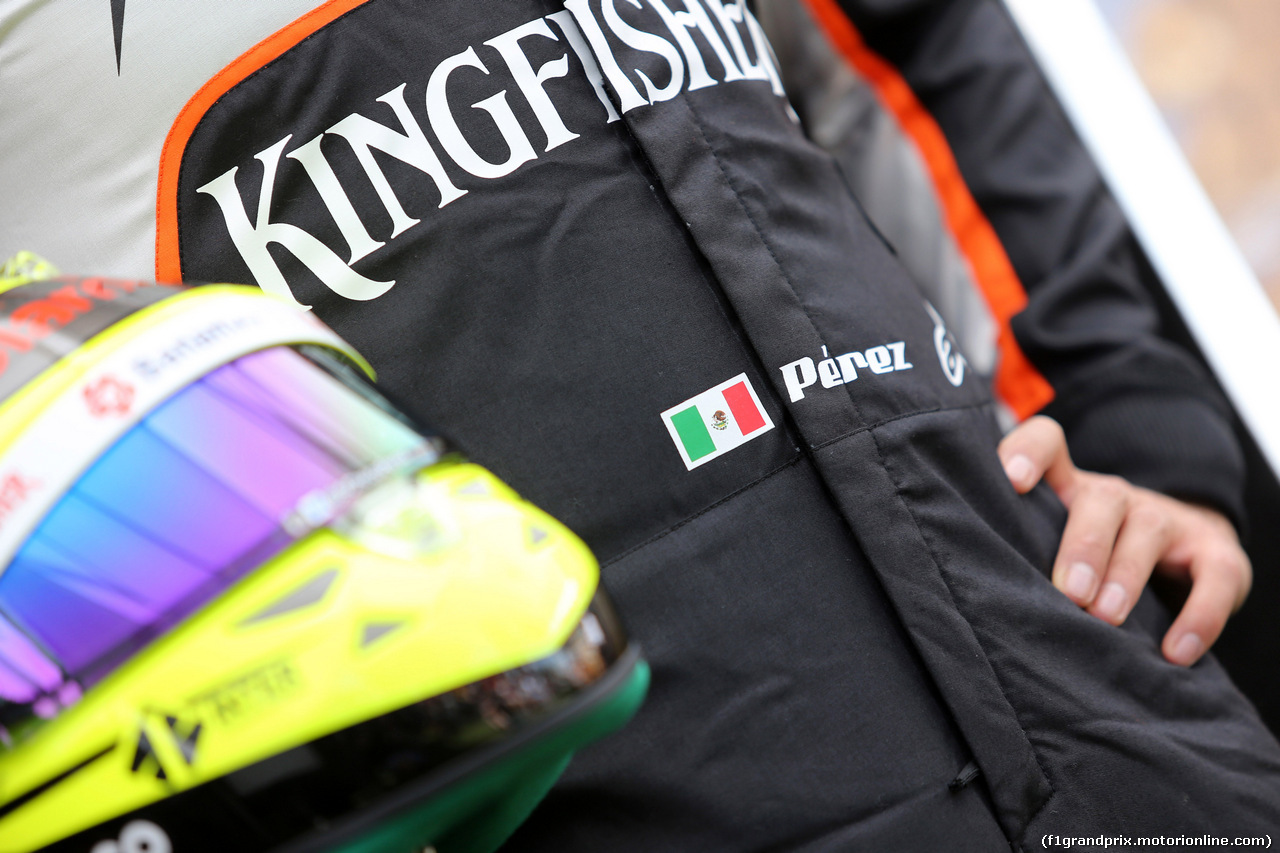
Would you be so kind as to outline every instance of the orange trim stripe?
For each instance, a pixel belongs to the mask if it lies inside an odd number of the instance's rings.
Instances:
[[[367,0],[329,0],[257,44],[228,65],[206,83],[184,106],[167,135],[160,158],[157,191],[156,276],[160,282],[180,282],[183,276],[178,237],[178,183],[181,161],[192,134],[209,109],[232,88],[306,38],[353,9],[363,4]]]
[[[914,141],[925,162],[941,204],[946,224],[969,262],[980,289],[999,326],[997,345],[1000,357],[994,383],[997,394],[1021,420],[1035,413],[1054,398],[1053,388],[1021,352],[1008,321],[1026,305],[1027,295],[998,237],[970,193],[943,132],[896,69],[870,49],[835,0],[806,0],[809,8],[837,50],[872,87],[883,105],[897,120],[906,135]]]

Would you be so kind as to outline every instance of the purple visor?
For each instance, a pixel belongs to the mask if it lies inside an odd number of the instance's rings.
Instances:
[[[339,490],[343,483],[398,458],[425,464],[438,454],[436,443],[419,433],[363,383],[338,378],[344,368],[335,361],[332,373],[292,348],[276,347],[245,356],[212,371],[151,411],[98,459],[48,513],[0,575],[0,726],[31,716],[49,717],[133,654],[299,536],[297,525],[285,525],[303,499]]]

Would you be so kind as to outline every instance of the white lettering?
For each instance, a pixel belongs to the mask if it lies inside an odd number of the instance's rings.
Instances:
[[[589,0],[566,0],[564,5],[573,15],[596,56],[605,76],[618,96],[622,113],[647,103],[622,71],[612,53],[607,40],[598,23],[592,15],[588,6]]]
[[[546,16],[559,26],[577,57],[583,65],[586,76],[593,88],[598,99],[606,109],[607,123],[617,121],[620,117],[603,87],[603,76],[595,58],[585,40],[581,30],[576,23],[571,11],[563,10]]]
[[[331,166],[321,151],[322,134],[285,156],[298,162],[303,166],[345,239],[351,252],[348,264],[353,263],[386,244],[373,240],[342,188]]]
[[[395,284],[395,280],[379,281],[366,278],[353,270],[319,240],[296,226],[269,221],[275,178],[282,151],[291,138],[291,134],[255,156],[263,165],[263,175],[255,224],[250,223],[235,180],[238,166],[198,188],[197,192],[212,196],[219,205],[231,239],[260,287],[298,304],[268,249],[272,243],[282,246],[297,258],[329,288],[345,298],[362,301],[373,299],[384,294]]]
[[[716,16],[726,34],[743,75],[747,79],[768,80],[769,76],[765,69],[763,62],[753,62],[748,55],[737,25],[744,21],[744,8],[745,0],[737,0],[726,5],[718,0],[704,0],[708,6]]]
[[[357,113],[350,115],[329,128],[327,132],[347,139],[393,222],[392,238],[421,221],[406,214],[369,149],[375,148],[428,174],[434,181],[441,194],[440,208],[467,193],[454,186],[404,100],[405,83],[376,99],[390,106],[400,122],[404,133],[398,133]]]
[[[892,357],[887,347],[883,346],[876,346],[865,351],[866,358],[872,372],[876,374],[881,374],[893,371]]]
[[[472,47],[441,62],[430,74],[425,89],[426,122],[419,123],[405,101],[406,83],[377,98],[397,116],[398,129],[353,112],[293,151],[283,154],[291,135],[255,155],[264,168],[256,215],[252,222],[237,184],[238,166],[196,189],[218,203],[231,240],[260,287],[297,303],[275,258],[282,257],[273,245],[289,253],[334,293],[349,299],[366,301],[383,295],[397,282],[370,279],[351,266],[422,221],[405,210],[383,171],[375,150],[422,172],[433,180],[442,208],[468,193],[451,181],[443,154],[472,176],[490,179],[505,176],[538,156],[508,102],[506,89],[470,105],[489,114],[509,153],[502,162],[488,162],[463,133],[447,98],[450,76],[463,67],[491,74]],[[691,91],[716,84],[700,48],[709,47],[721,63],[725,82],[747,79],[769,80],[775,93],[783,95],[767,38],[742,0],[646,0],[671,33],[673,41],[625,22],[616,0],[600,0],[599,12],[592,12],[593,0],[565,0],[564,8],[484,41],[500,55],[546,136],[546,152],[581,137],[567,128],[547,89],[550,80],[568,76],[571,49],[611,123],[630,109],[675,97],[685,85],[685,66]],[[270,220],[276,177],[282,155],[301,165],[350,252],[346,261],[315,236],[295,225]],[[350,146],[391,221],[390,236],[375,240],[366,221],[369,211],[357,210],[323,144],[326,134],[342,137]],[[610,45],[615,37],[633,50],[660,57],[671,75],[660,86],[638,67],[624,72]],[[549,21],[558,27],[569,49],[534,69],[525,39],[561,40]],[[862,354],[844,354],[822,368],[824,382],[856,380],[855,364],[865,367]],[[794,394],[817,381],[818,372],[811,358],[788,365]],[[911,366],[901,351],[893,350],[893,370]],[[743,41],[743,24],[752,38],[755,55],[753,62]],[[643,0],[625,0],[634,11],[647,9]],[[638,74],[645,95],[631,81]],[[438,138],[428,142],[428,125]],[[606,37],[601,20],[613,33]]]
[[[813,384],[817,379],[816,369],[813,360],[808,357],[804,357],[780,368],[791,402],[795,402],[805,397],[803,389]]]
[[[429,78],[426,93],[428,118],[445,150],[461,168],[478,177],[491,179],[506,175],[537,156],[506,100],[506,89],[474,104],[471,108],[485,111],[492,117],[510,152],[508,159],[500,163],[490,163],[479,156],[463,136],[449,107],[446,91],[448,78],[455,70],[465,67],[477,68],[488,76],[489,72],[477,56],[473,47],[440,63]]]
[[[690,75],[689,91],[717,84],[707,71],[701,53],[687,30],[699,29],[719,59],[725,72],[724,81],[729,82],[746,78],[736,66],[707,13],[695,0],[682,0],[686,11],[672,12],[664,0],[649,0],[675,38],[688,63]]]
[[[544,19],[538,19],[484,42],[496,49],[501,54],[522,93],[533,109],[547,137],[545,152],[580,136],[568,130],[542,85],[547,79],[564,77],[568,71],[568,54],[548,62],[535,71],[519,45],[521,39],[532,36],[541,36],[554,41],[558,40]]]
[[[835,359],[828,358],[819,362],[817,366],[819,377],[823,388],[830,388],[844,383]]]
[[[894,370],[903,370],[912,368],[913,366],[910,362],[906,361],[905,352],[905,342],[900,341],[887,344],[888,348],[893,352],[894,360]]]
[[[841,377],[846,384],[857,379],[857,372],[855,368],[855,361],[861,361],[864,368],[866,365],[865,358],[859,353],[848,353],[835,357],[841,369]]]
[[[905,342],[899,341],[893,343],[871,347],[864,351],[851,351],[828,358],[828,346],[822,346],[823,359],[815,363],[813,359],[806,357],[787,364],[780,368],[791,402],[796,402],[805,396],[804,389],[820,381],[822,387],[828,389],[858,380],[858,368],[878,374],[910,369],[914,366],[905,358]]]
[[[660,55],[665,59],[670,69],[670,77],[666,86],[659,89],[642,70],[634,69],[642,80],[650,103],[668,100],[679,93],[684,82],[684,63],[677,48],[661,37],[635,28],[623,21],[616,8],[615,0],[603,0],[602,9],[606,22],[623,43],[636,50]],[[636,8],[641,8],[641,0],[624,0]]]

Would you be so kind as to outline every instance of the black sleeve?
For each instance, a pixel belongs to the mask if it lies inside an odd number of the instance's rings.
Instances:
[[[1151,274],[1124,216],[1105,186],[1093,159],[1075,135],[1003,4],[996,0],[838,0],[869,48],[895,67],[945,134],[969,190],[999,237],[1027,293],[1028,305],[1010,323],[1022,351],[1054,388],[1056,398],[1043,411],[1063,423],[1074,459],[1081,468],[1119,474],[1137,484],[1221,509],[1242,524],[1244,467],[1230,408],[1199,361],[1165,334],[1147,277]]]

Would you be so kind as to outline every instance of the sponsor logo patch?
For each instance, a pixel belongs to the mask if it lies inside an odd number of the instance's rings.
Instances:
[[[83,394],[89,413],[95,417],[105,417],[115,415],[122,416],[128,414],[135,397],[135,390],[134,386],[111,375],[104,375],[83,388]]]
[[[39,482],[20,473],[9,473],[0,480],[0,526],[6,518],[18,507],[25,503],[31,493],[41,486]]]
[[[953,337],[947,329],[944,320],[932,306],[927,301],[924,306],[934,323],[933,338],[940,365],[947,379],[953,386],[958,387],[963,383],[967,362],[956,345]]]
[[[212,240],[228,239],[259,287],[292,301],[297,301],[280,256],[293,255],[332,292],[348,300],[369,301],[386,294],[397,282],[356,265],[423,222],[402,205],[403,188],[385,166],[394,159],[410,166],[435,185],[441,209],[558,148],[582,137],[567,125],[556,102],[563,94],[555,79],[580,74],[600,103],[599,122],[619,122],[623,114],[671,100],[684,92],[725,84],[764,85],[785,102],[785,92],[764,32],[744,0],[617,1],[565,0],[561,9],[471,45],[458,41],[451,56],[418,67],[398,85],[324,127],[306,120],[281,131],[278,139],[217,176],[203,175],[191,183],[197,198],[183,197],[193,210],[215,203],[226,229]],[[161,278],[182,279],[177,242],[178,186],[162,176],[181,172],[176,163],[171,171],[162,167]],[[496,127],[506,150],[505,160],[492,161],[472,144],[478,133],[477,122]],[[299,184],[315,191],[324,209],[323,219],[308,224],[296,199]],[[465,106],[458,93],[479,75],[491,78],[493,95]],[[218,85],[234,84],[253,72],[242,58]],[[332,222],[346,247],[321,236]],[[370,184],[376,189],[377,203],[352,189]],[[167,150],[184,152],[189,135]],[[227,110],[239,100],[217,100]],[[654,64],[665,67],[652,78]]]

